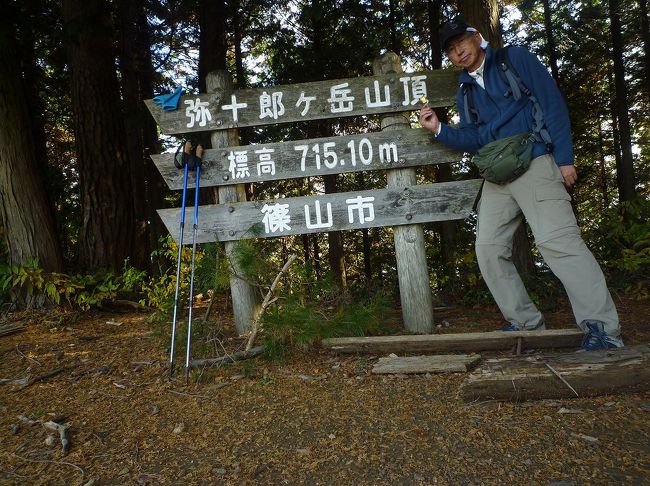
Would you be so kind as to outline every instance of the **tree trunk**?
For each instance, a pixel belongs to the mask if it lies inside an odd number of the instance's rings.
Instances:
[[[243,89],[247,87],[247,79],[244,67],[242,49],[242,31],[243,27],[241,22],[244,14],[240,11],[240,0],[232,0],[231,5],[230,18],[231,18],[234,41],[236,85],[237,89]],[[239,129],[240,145],[248,145],[251,139],[252,127],[243,127]],[[251,199],[253,196],[253,186],[251,183],[249,195]]]
[[[337,284],[342,288],[347,288],[347,279],[345,265],[345,259],[342,232],[337,231],[327,233],[329,252],[329,260],[330,268]],[[338,192],[337,175],[327,175],[323,177],[325,184],[325,193],[330,194]]]
[[[397,38],[396,15],[395,0],[389,0],[389,17],[391,45],[391,50],[399,55],[401,52],[401,47]]]
[[[116,73],[111,20],[106,2],[102,0],[63,0],[64,27],[68,43],[72,102],[81,192],[82,221],[80,235],[80,263],[86,270],[103,268],[116,271],[121,269],[126,258],[132,255],[134,240],[133,192],[131,178],[131,162],[128,157],[125,130]]]
[[[371,255],[371,249],[369,233],[368,227],[361,230],[362,234],[362,240],[364,264],[364,274],[368,285],[372,280]],[[356,174],[357,190],[365,190],[366,188],[365,180],[363,171]]]
[[[139,244],[135,245],[131,264],[139,268],[151,268],[150,256],[152,249],[157,247],[159,237],[164,234],[164,227],[154,211],[165,206],[164,195],[168,192],[163,180],[149,157],[153,150],[158,151],[159,147],[156,125],[142,101],[153,97],[153,76],[150,49],[151,45],[143,0],[121,0],[119,7],[120,31],[120,69],[122,82],[126,131],[129,135],[126,139],[129,157],[133,164],[131,171],[134,202],[135,228],[135,237]]]
[[[619,196],[621,201],[630,201],[636,198],[635,185],[635,176],[634,172],[629,111],[623,56],[624,44],[621,31],[620,10],[619,0],[609,0],[609,11],[611,27],[612,55],[614,66],[615,100],[614,104],[618,120],[621,155],[621,164],[618,168],[620,175]]]
[[[226,58],[227,50],[225,34],[226,30],[226,26],[227,8],[224,0],[199,1],[200,11],[199,15],[200,19],[199,64],[198,68],[199,90],[202,94],[206,92],[206,80],[207,74],[213,71],[226,69]]]
[[[645,89],[648,101],[650,102],[650,24],[648,16],[647,0],[639,0],[640,19],[641,23],[640,29],[642,42],[643,42],[644,54]]]
[[[227,50],[226,39],[226,26],[227,8],[224,0],[216,0],[199,2],[199,18],[200,28],[199,51],[198,80],[199,90],[202,94],[206,92],[206,80],[209,73],[216,71],[227,70],[226,59]],[[212,204],[218,200],[218,189],[201,190],[200,204]],[[196,141],[206,147],[210,147],[210,137],[205,133],[197,133],[192,135]]]
[[[10,13],[6,9],[0,21],[0,63],[4,67],[0,73],[0,214],[8,251],[9,264],[22,265],[30,258],[38,257],[40,267],[48,271],[61,271],[63,266],[61,248],[58,240],[52,207],[47,197],[42,171],[36,161],[45,155],[37,153],[37,146],[30,117],[29,103],[24,89],[20,70],[16,65],[16,54],[18,47],[14,40],[16,36]]]
[[[443,264],[443,276],[447,282],[450,290],[454,288],[456,271],[456,260],[455,255],[456,245],[457,221],[444,221],[435,225],[440,233],[441,256]],[[431,69],[441,69],[443,60],[441,47],[437,33],[438,27],[442,22],[441,9],[443,3],[439,0],[428,0],[427,6],[429,25],[429,45],[431,53]],[[437,167],[436,176],[436,182],[446,182],[452,180],[452,167],[448,164],[443,164]],[[442,122],[448,122],[448,108],[436,108],[436,114]]]
[[[469,24],[474,26],[483,36],[490,43],[493,48],[499,48],[503,46],[503,42],[501,28],[499,21],[499,12],[497,0],[458,0],[458,7],[460,14]]]
[[[609,200],[607,176],[607,172],[605,152],[604,136],[602,128],[602,124],[601,120],[598,120],[598,130],[599,152],[599,158],[602,200],[602,209],[607,210],[609,206]]]
[[[547,49],[552,76],[559,88],[560,87],[560,83],[558,66],[556,48],[553,32],[554,33],[551,16],[551,11],[549,3],[549,0],[543,0],[544,18]]]

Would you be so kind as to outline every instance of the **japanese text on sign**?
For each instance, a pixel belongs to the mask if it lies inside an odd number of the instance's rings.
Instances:
[[[308,144],[295,144],[292,149],[300,158],[300,171],[305,172],[315,168],[317,170],[334,169],[348,165],[353,167],[370,165],[374,163],[385,164],[393,164],[399,160],[397,142],[386,142],[373,145],[369,138],[363,137],[338,144],[334,141]],[[274,176],[276,172],[275,148],[262,147],[258,149],[230,150],[227,154],[228,168],[232,180],[251,178],[251,173],[263,179],[265,175]]]
[[[283,91],[264,90],[258,97],[257,105],[254,107],[245,102],[238,101],[236,93],[231,95],[229,102],[212,107],[209,101],[201,101],[200,97],[185,101],[186,107],[187,128],[204,127],[213,117],[215,110],[229,113],[236,124],[239,120],[241,111],[256,108],[258,120],[270,119],[280,121],[287,112],[287,107],[294,107],[298,110],[301,117],[308,117],[314,105],[318,100],[318,96],[314,93],[307,93],[303,90],[298,94],[292,94],[297,99],[288,99]],[[378,108],[390,106],[393,102],[389,85],[381,83],[377,80],[372,80],[371,85],[364,88],[364,95],[362,100],[357,99],[353,94],[348,82],[339,83],[329,87],[329,93],[320,95],[327,101],[327,108],[331,114],[343,114],[351,112],[358,108],[357,104],[365,108]],[[398,81],[402,84],[401,101],[402,106],[416,105],[422,96],[427,96],[426,75],[401,76]]]
[[[264,226],[265,235],[274,234],[281,235],[282,231],[291,231],[291,212],[289,203],[277,203],[273,204],[266,204],[259,210],[262,214],[261,221]],[[344,200],[347,210],[347,221],[350,225],[356,222],[362,225],[374,221],[375,217],[374,205],[375,197],[358,195]],[[332,203],[326,202],[324,214],[319,199],[314,199],[313,208],[308,204],[303,204],[304,214],[304,225],[310,229],[330,228],[334,225],[332,207]]]

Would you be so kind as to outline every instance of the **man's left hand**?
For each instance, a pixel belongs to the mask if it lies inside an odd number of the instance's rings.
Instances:
[[[559,166],[559,168],[564,180],[564,184],[567,189],[570,190],[574,187],[578,179],[577,172],[574,165],[562,165],[564,166]]]

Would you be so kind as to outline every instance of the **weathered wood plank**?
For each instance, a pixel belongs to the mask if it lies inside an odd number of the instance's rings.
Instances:
[[[146,100],[145,104],[164,134],[176,134],[280,123],[284,123],[370,114],[391,113],[419,110],[420,96],[427,95],[430,106],[449,106],[453,104],[458,84],[458,72],[452,69],[354,78],[239,90],[227,96],[217,93],[181,96],[178,109],[173,111],[164,111],[151,100]]]
[[[418,223],[464,218],[469,216],[482,180],[468,180],[445,183],[414,186],[398,189],[382,189],[291,198],[275,200],[200,206],[199,222],[196,239],[198,243],[256,238],[265,238],[310,233]],[[180,218],[180,208],[157,210],[160,216],[172,236],[178,240],[178,222]],[[189,241],[192,229],[189,225],[185,225],[185,242]],[[186,221],[192,218],[193,208],[186,209]]]
[[[374,374],[412,374],[435,373],[453,373],[466,372],[476,365],[481,359],[481,355],[466,355],[434,355],[430,356],[386,357],[379,358],[373,367],[371,372]]]
[[[204,152],[200,186],[204,187],[275,180],[353,172],[458,162],[462,154],[432,140],[430,132],[425,129],[408,129],[389,132],[381,132],[244,146],[235,146],[218,149],[208,149]],[[150,155],[170,189],[183,189],[183,171],[176,168],[173,162],[174,153]],[[194,184],[194,173],[189,174],[188,184],[191,188]]]
[[[644,391],[650,389],[650,345],[641,345],[614,350],[554,355],[504,358],[487,360],[466,379],[460,390],[460,396],[467,401],[479,399],[500,399],[518,401],[534,399],[575,397],[574,389],[580,397],[601,395],[633,391]],[[561,375],[565,382],[556,375],[546,364]]]
[[[558,329],[560,330],[499,332],[484,332],[462,333],[431,335],[418,335],[336,338],[324,339],[321,344],[325,348],[341,354],[352,353],[404,353],[427,352],[474,352],[512,349],[520,337],[522,341],[522,348],[551,348],[578,347],[584,334],[578,329]]]

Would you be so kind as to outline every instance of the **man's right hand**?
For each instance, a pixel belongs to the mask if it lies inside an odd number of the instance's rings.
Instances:
[[[440,126],[440,122],[434,110],[430,106],[426,105],[421,108],[419,116],[419,121],[421,126],[429,130],[437,135]]]

